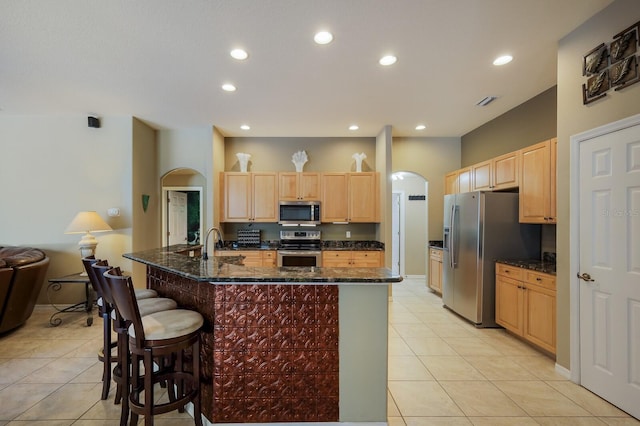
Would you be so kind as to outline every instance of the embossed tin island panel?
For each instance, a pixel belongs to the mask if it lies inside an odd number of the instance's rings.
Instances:
[[[266,285],[244,284],[214,284],[193,281],[149,266],[148,271],[148,284],[162,295],[176,299],[179,305],[197,310],[203,314],[206,322],[202,334],[202,390],[203,414],[213,422],[292,422],[303,421],[334,422],[339,420],[339,354],[338,287],[334,285],[314,285],[278,284]]]

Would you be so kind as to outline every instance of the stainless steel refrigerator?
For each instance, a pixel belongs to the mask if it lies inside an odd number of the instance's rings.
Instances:
[[[518,219],[518,194],[497,192],[471,192],[468,193],[445,195],[444,202],[443,265],[443,279],[442,298],[445,306],[480,327],[496,327],[495,318],[495,260],[500,259],[540,259],[540,233],[541,225],[529,224],[519,224]]]

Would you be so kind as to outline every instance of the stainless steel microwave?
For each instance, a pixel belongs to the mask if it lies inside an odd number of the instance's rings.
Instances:
[[[284,225],[297,225],[304,226],[317,225],[321,223],[320,208],[320,201],[279,201],[279,219],[278,223]]]

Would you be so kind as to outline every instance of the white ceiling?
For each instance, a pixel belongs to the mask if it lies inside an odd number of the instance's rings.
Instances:
[[[557,42],[613,0],[135,0],[2,0],[0,7],[0,114],[59,114],[134,115],[156,128],[184,128],[215,125],[227,136],[376,136],[384,125],[393,125],[393,136],[461,136],[556,84]],[[333,43],[322,46],[313,43],[314,32],[324,28],[334,33]],[[230,58],[229,51],[235,47],[244,47],[251,55],[243,63]],[[500,68],[492,65],[493,59],[504,52],[514,55],[513,62]],[[376,61],[387,52],[398,56],[397,64],[382,68]],[[474,105],[488,94],[499,98],[484,109]],[[239,89],[231,94],[220,89],[224,82],[233,82]],[[428,125],[422,132],[414,129],[419,122]],[[354,132],[346,128],[355,122],[361,129]],[[252,127],[248,132],[239,129],[244,122]]]

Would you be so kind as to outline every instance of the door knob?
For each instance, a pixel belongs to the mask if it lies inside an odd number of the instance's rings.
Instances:
[[[592,282],[594,281],[588,273],[582,273],[584,274],[577,273],[577,277],[580,279],[584,280],[586,282]]]

